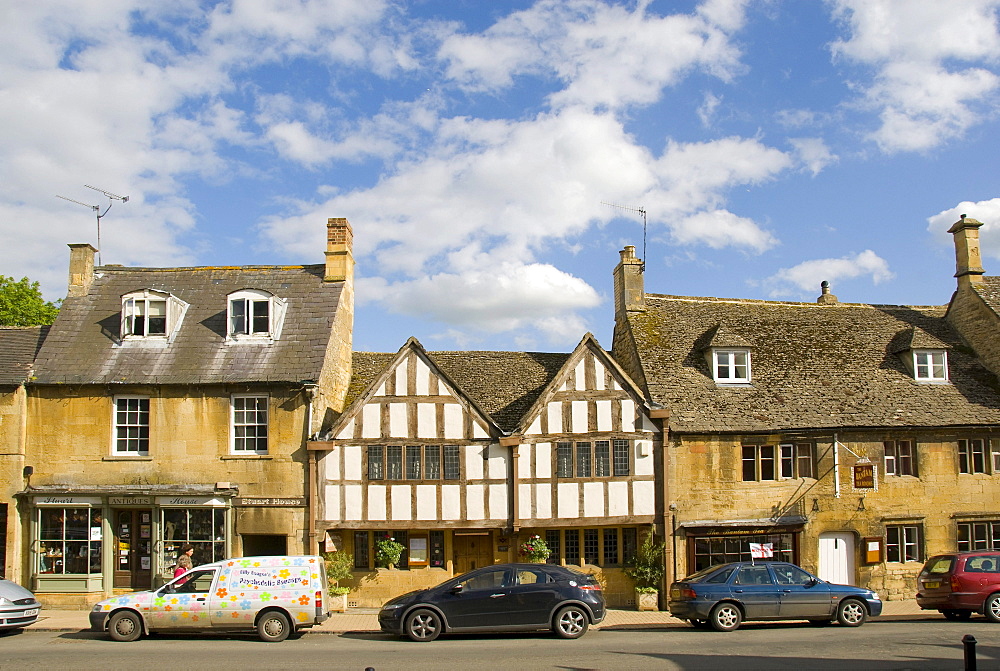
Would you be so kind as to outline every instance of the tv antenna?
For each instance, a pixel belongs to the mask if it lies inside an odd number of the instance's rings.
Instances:
[[[642,254],[640,266],[640,272],[644,272],[646,260],[646,242],[647,220],[647,211],[641,206],[637,207],[609,202],[601,201],[601,204],[614,208],[629,212],[641,214],[643,221],[643,237]]]
[[[103,189],[89,185],[84,185],[85,187],[96,191],[102,194],[109,199],[109,204],[102,214],[100,210],[100,206],[82,202],[77,200],[60,195],[56,195],[58,198],[87,207],[96,213],[97,227],[97,257],[98,265],[101,265],[101,248],[100,229],[101,219],[106,215],[113,205],[114,201],[128,202],[130,196],[121,196]]]

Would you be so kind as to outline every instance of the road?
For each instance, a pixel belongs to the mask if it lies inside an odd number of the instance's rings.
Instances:
[[[766,670],[964,669],[963,635],[970,634],[977,638],[978,669],[1000,669],[1000,626],[978,619],[963,623],[932,619],[906,621],[874,621],[855,629],[833,626],[819,628],[800,623],[751,623],[732,633],[703,631],[682,625],[595,630],[575,641],[560,640],[546,634],[444,637],[432,643],[415,643],[376,633],[311,634],[277,644],[265,644],[250,636],[159,635],[131,643],[116,643],[97,633],[28,631],[0,636],[0,669],[46,669],[59,668],[113,670],[170,669],[290,669],[294,668],[377,669],[483,669],[501,667],[524,669],[711,669]]]

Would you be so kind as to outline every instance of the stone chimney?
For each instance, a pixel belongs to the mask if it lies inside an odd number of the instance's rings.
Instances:
[[[828,305],[837,304],[838,302],[838,298],[830,292],[829,282],[825,280],[821,282],[821,294],[817,299],[818,304]]]
[[[620,264],[613,270],[615,302],[615,316],[617,321],[624,318],[626,312],[639,311],[645,311],[645,300],[643,275],[644,265],[642,261],[635,256],[635,249],[634,245],[627,245],[620,253]]]
[[[328,230],[324,282],[352,282],[354,271],[354,262],[352,250],[353,236],[351,226],[346,218],[329,218],[327,224]]]
[[[968,288],[972,285],[982,283],[984,271],[982,265],[979,241],[979,228],[984,224],[963,214],[958,221],[947,231],[954,236],[957,263],[955,276],[958,280],[959,289]]]
[[[94,265],[96,249],[88,243],[79,243],[77,244],[69,244],[70,250],[69,279],[67,297],[82,297],[87,295],[94,279]]]

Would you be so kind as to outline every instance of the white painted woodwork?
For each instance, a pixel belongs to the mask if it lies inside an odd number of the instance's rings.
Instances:
[[[847,532],[823,532],[819,538],[819,565],[818,576],[824,580],[837,584],[855,584],[854,548],[855,544],[854,534]]]

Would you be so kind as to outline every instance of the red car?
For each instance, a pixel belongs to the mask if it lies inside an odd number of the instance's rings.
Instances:
[[[993,622],[1000,622],[1000,551],[977,551],[973,552],[960,552],[936,555],[928,559],[918,577],[917,603],[922,609],[939,611],[949,620],[967,620],[975,613],[981,613]]]

